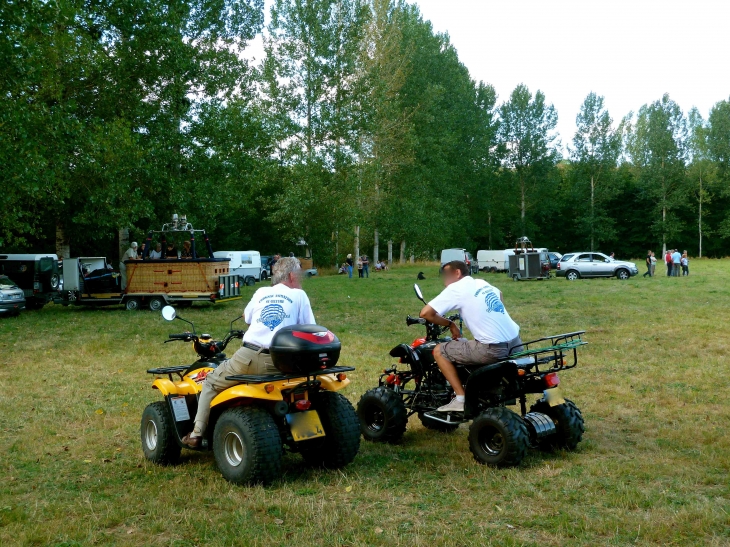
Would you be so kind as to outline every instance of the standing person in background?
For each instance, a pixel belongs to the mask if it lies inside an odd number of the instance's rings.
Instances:
[[[668,249],[666,253],[664,258],[667,269],[667,276],[671,276],[673,267],[672,262],[672,250]]]
[[[159,259],[161,258],[162,244],[158,242],[156,245],[155,250],[151,250],[149,257],[152,259]]]
[[[369,277],[369,260],[367,256],[368,255],[363,255],[362,259],[363,265],[363,269],[364,277]]]
[[[680,271],[681,255],[677,249],[675,249],[671,256],[672,260],[673,267],[673,271],[672,275],[676,277],[680,276]]]
[[[645,258],[645,263],[647,267],[647,272],[642,276],[644,277],[648,276],[652,277],[652,261],[651,263],[652,252],[650,249],[647,253],[646,260]]]
[[[137,253],[138,244],[136,242],[132,242],[129,249],[122,255],[119,265],[120,269],[121,279],[121,289],[123,292],[126,288],[127,282],[127,271],[126,267],[125,260],[138,260]]]
[[[357,262],[358,274],[359,278],[363,278],[363,262],[361,257],[358,257]]]
[[[688,276],[689,274],[688,257],[687,251],[685,250],[682,255],[680,263],[681,264],[682,272],[682,276]]]
[[[352,254],[348,254],[346,259],[346,263],[348,268],[348,277],[352,279],[353,273],[353,263]]]
[[[657,259],[654,252],[652,250],[651,255],[651,277],[655,276],[656,267]]]

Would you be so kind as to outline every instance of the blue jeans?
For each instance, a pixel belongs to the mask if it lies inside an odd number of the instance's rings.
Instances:
[[[363,273],[364,277],[369,277],[369,265],[364,264],[363,267]]]
[[[348,265],[347,267],[348,273],[349,278],[352,278],[353,270],[353,266]]]

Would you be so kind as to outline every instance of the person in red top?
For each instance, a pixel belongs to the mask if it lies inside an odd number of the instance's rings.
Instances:
[[[667,268],[667,276],[671,276],[672,274],[673,267],[672,254],[672,250],[668,248],[665,257],[665,261]]]

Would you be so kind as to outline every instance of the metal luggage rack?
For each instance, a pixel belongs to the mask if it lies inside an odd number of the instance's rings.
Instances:
[[[537,339],[522,344],[523,350],[519,352],[511,354],[509,360],[516,362],[518,366],[526,371],[525,377],[537,376],[541,374],[574,368],[578,364],[577,347],[589,344],[581,338],[585,331],[576,331]],[[549,368],[540,370],[540,365],[549,365]],[[538,347],[530,347],[543,343]]]
[[[187,365],[179,365],[181,366],[165,367],[149,369],[148,368],[147,373],[151,374],[160,375],[168,375],[170,381],[173,381],[172,375],[177,373],[182,381],[183,376],[183,372],[187,370],[190,367]]]
[[[262,383],[301,378],[315,378],[319,376],[345,372],[354,371],[355,367],[339,366],[307,373],[285,374],[259,375],[233,375],[224,377],[226,380],[237,381],[244,383]]]

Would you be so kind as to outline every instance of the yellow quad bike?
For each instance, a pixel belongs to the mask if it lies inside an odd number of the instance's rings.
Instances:
[[[308,464],[338,469],[352,462],[360,448],[360,427],[358,417],[351,403],[338,392],[351,383],[346,375],[353,367],[336,366],[341,348],[340,340],[325,327],[314,325],[295,325],[280,329],[274,336],[270,350],[272,359],[281,374],[269,375],[239,375],[226,377],[241,382],[221,392],[211,403],[211,415],[206,435],[198,450],[212,450],[218,467],[224,478],[235,484],[268,484],[280,476],[284,450],[299,452]],[[143,412],[141,423],[141,439],[144,455],[148,460],[161,464],[177,464],[183,447],[182,438],[193,429],[198,400],[205,377],[227,358],[222,352],[231,340],[243,338],[243,331],[233,329],[233,320],[228,335],[221,341],[214,341],[209,334],[196,335],[193,323],[176,316],[175,308],[166,305],[161,314],[168,320],[180,319],[191,325],[193,331],[170,335],[166,342],[179,341],[192,342],[199,359],[190,365],[148,369],[147,373],[157,376],[152,385],[163,395],[165,400],[149,404]]]

